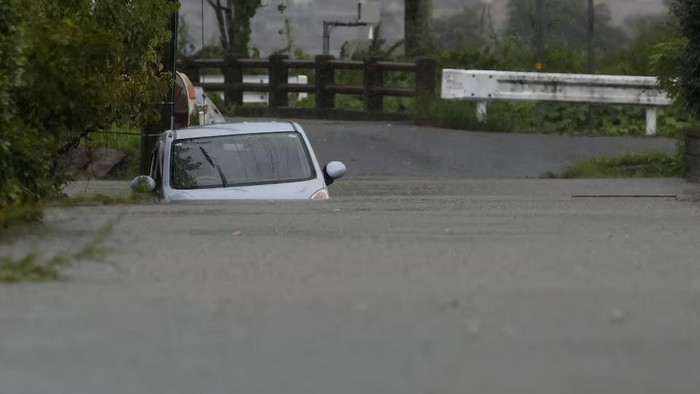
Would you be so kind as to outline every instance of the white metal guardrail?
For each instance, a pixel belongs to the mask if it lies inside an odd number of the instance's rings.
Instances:
[[[523,72],[509,72],[499,71],[443,69],[442,74],[442,90],[441,97],[445,99],[460,99],[477,101],[477,118],[481,121],[487,121],[487,102],[496,100],[511,101],[538,101],[584,103],[641,105],[646,107],[646,135],[656,134],[657,107],[671,105],[671,100],[667,93],[659,88],[657,77],[622,76]]]

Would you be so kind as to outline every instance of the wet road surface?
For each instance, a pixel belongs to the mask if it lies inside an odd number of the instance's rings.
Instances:
[[[578,160],[592,157],[618,155],[626,153],[658,151],[671,153],[677,150],[677,140],[668,138],[626,137],[604,137],[478,132],[442,129],[418,126],[408,123],[353,122],[300,120],[321,162],[340,160],[346,163],[350,176],[431,177],[461,179],[490,178],[538,178],[547,172],[560,172]]]
[[[90,206],[48,209],[43,230],[19,229],[3,234],[2,253],[19,255],[35,249],[49,255],[87,242],[103,224],[118,217],[105,259],[87,262],[67,271],[65,280],[53,283],[0,285],[0,393],[295,393],[696,393],[700,383],[700,194],[697,186],[678,180],[453,180],[365,178],[343,180],[332,186],[335,199],[325,202],[244,202],[174,205]],[[119,190],[119,184],[96,184],[91,189]]]

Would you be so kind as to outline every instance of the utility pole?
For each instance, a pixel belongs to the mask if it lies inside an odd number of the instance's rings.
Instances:
[[[588,74],[595,74],[595,65],[594,42],[595,13],[594,4],[594,0],[588,0],[588,32],[587,36],[588,42]],[[588,114],[589,132],[592,132],[595,128],[596,119],[594,106],[589,103],[588,110],[589,108]]]
[[[594,0],[588,0],[588,31],[587,35],[588,43],[588,71],[591,75],[595,73],[595,66],[594,43],[595,14]]]
[[[536,57],[535,70],[539,72],[543,70],[543,61],[542,57],[543,53],[543,0],[537,0],[536,3],[537,25],[536,36]]]
[[[540,72],[543,70],[543,17],[543,0],[537,0],[536,3],[537,25],[536,36],[536,48],[535,71]],[[542,108],[540,104],[536,102],[535,107],[535,117],[536,125],[540,130],[543,126],[543,119]]]
[[[156,124],[152,124],[148,125],[142,129],[140,148],[140,161],[139,170],[141,174],[147,174],[150,169],[150,160],[153,149],[157,141],[159,134],[174,127],[175,102],[175,88],[177,41],[177,37],[179,14],[179,0],[171,0],[171,2],[178,4],[178,9],[173,14],[170,21],[171,41],[162,48],[162,58],[163,70],[171,74],[171,78],[165,100],[159,103],[160,111],[160,121]]]

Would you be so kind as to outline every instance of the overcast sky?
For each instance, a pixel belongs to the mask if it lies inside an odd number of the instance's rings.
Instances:
[[[300,47],[310,54],[320,54],[322,46],[322,25],[324,20],[335,20],[350,21],[354,19],[357,11],[356,1],[340,0],[262,0],[269,5],[259,10],[252,22],[252,45],[260,49],[263,56],[285,46],[285,37],[277,33],[283,26],[285,17],[290,20],[295,47]],[[196,47],[200,48],[202,41],[202,20],[204,23],[204,44],[217,42],[218,30],[214,14],[206,0],[181,0],[181,14],[184,18]],[[601,0],[611,8],[611,15],[614,23],[621,24],[628,17],[633,15],[664,12],[665,8],[662,0]],[[403,34],[403,0],[381,0],[382,10],[382,36],[390,40],[400,39]],[[331,52],[336,54],[343,42],[350,40],[367,40],[367,27],[362,27],[333,29],[331,36]],[[460,12],[467,4],[477,4],[483,0],[433,0],[434,16]],[[288,6],[284,14],[280,14],[276,9],[281,2]],[[495,3],[508,0],[490,0]]]

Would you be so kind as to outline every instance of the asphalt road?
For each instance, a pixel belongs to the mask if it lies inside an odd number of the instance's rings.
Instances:
[[[700,189],[681,180],[624,180],[620,181],[375,179],[339,181],[333,188],[335,199],[325,202],[239,202],[224,204],[95,206],[49,209],[42,232],[34,228],[3,232],[2,253],[19,256],[35,249],[48,255],[86,243],[104,223],[120,218],[106,246],[112,249],[102,260],[86,262],[68,271],[66,280],[51,283],[0,285],[0,392],[9,394],[240,393],[260,394],[357,393],[583,393],[696,393],[700,384]]]
[[[347,122],[310,120],[299,120],[300,124],[304,127],[320,160],[324,163],[333,160],[340,160],[346,163],[350,176],[358,177],[377,176],[437,177],[448,178],[538,178],[547,171],[555,172],[563,170],[578,160],[591,157],[618,155],[625,153],[654,151],[675,152],[677,148],[677,140],[667,138],[625,137],[601,137],[473,132],[422,127],[407,123]]]

